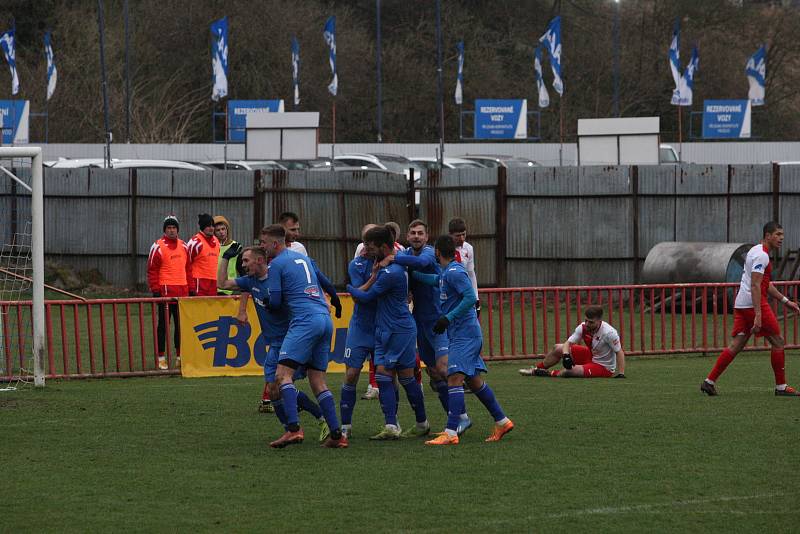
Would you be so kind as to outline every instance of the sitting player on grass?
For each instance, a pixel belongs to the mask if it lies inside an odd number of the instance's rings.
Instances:
[[[542,362],[530,368],[519,369],[519,374],[527,376],[546,376],[569,378],[586,378],[607,377],[624,378],[625,358],[617,331],[610,325],[602,320],[603,310],[598,306],[588,306],[585,311],[585,321],[576,327],[572,335],[562,344],[555,345],[552,351],[546,355]],[[560,361],[563,363],[564,370],[547,371]],[[582,340],[586,346],[575,345]]]
[[[229,261],[239,254],[241,246],[229,247],[223,255],[218,268],[218,287],[222,290],[242,290],[237,318],[240,324],[246,324],[248,319],[246,310],[248,295],[252,295],[261,330],[261,334],[269,347],[264,363],[264,379],[274,399],[279,399],[278,385],[275,379],[279,352],[289,326],[289,318],[286,311],[268,312],[265,303],[268,297],[267,284],[267,268],[266,253],[258,247],[247,247],[242,254],[242,267],[248,275],[231,280],[227,278]],[[318,405],[303,392],[297,391],[297,408],[305,410],[317,420],[320,427],[320,442],[324,442],[330,432]],[[282,425],[287,430],[286,416],[281,399],[272,403],[275,412]],[[305,368],[298,368],[293,379],[298,380],[305,378]]]
[[[433,446],[446,445],[457,445],[459,441],[459,432],[465,413],[464,380],[494,418],[495,423],[493,433],[484,441],[489,442],[498,441],[515,427],[513,422],[505,415],[490,387],[482,380],[481,373],[488,372],[480,355],[483,337],[475,306],[477,298],[470,280],[462,264],[455,260],[455,244],[453,238],[448,235],[439,238],[435,245],[435,258],[443,270],[441,275],[413,272],[412,277],[420,283],[439,286],[442,304],[441,309],[443,315],[438,318],[433,328],[436,334],[447,332],[449,340],[449,353],[446,357],[448,396],[448,416],[445,431],[424,444]]]

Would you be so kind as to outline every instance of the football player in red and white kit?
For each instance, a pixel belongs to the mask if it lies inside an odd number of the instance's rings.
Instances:
[[[796,312],[800,312],[800,307],[778,291],[771,281],[772,266],[769,257],[769,253],[780,248],[784,238],[784,232],[781,225],[771,220],[763,226],[763,238],[759,244],[750,249],[746,257],[740,288],[734,304],[734,325],[732,333],[733,339],[726,349],[722,351],[709,375],[700,385],[701,391],[711,396],[717,395],[716,382],[719,377],[742,349],[753,334],[757,337],[765,337],[771,345],[771,362],[775,378],[775,396],[800,396],[800,392],[786,384],[785,371],[784,343],[776,317],[768,302],[769,295]]]
[[[578,325],[572,335],[562,344],[558,344],[536,366],[519,370],[520,374],[527,376],[546,376],[570,378],[610,378],[608,377],[625,378],[625,356],[618,333],[612,326],[602,320],[603,310],[600,306],[588,306],[585,311],[585,321]],[[559,362],[563,364],[564,370],[547,370]],[[586,346],[577,345],[582,340]]]
[[[467,230],[466,221],[462,218],[458,217],[450,220],[448,224],[448,232],[455,242],[456,248],[456,261],[462,264],[466,271],[476,296],[478,296],[478,287],[475,269],[475,263],[474,250],[471,244],[466,242]],[[475,306],[479,319],[481,307],[479,298]]]

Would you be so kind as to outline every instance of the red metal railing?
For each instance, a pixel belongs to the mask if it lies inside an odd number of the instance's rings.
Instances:
[[[625,353],[633,355],[656,354],[704,353],[721,351],[729,342],[733,319],[732,307],[739,284],[708,283],[704,284],[669,284],[610,286],[505,288],[480,290],[482,309],[480,319],[484,334],[484,358],[488,360],[504,360],[542,357],[557,343],[563,342],[583,319],[583,312],[588,305],[601,305],[604,310],[603,319],[616,328],[620,335]],[[784,308],[771,302],[781,325],[787,348],[800,348],[798,334],[799,315],[784,312]],[[797,300],[800,282],[775,282],[776,287],[792,300]],[[745,350],[764,350],[765,340],[753,338]]]
[[[649,285],[480,289],[482,305],[480,320],[484,333],[483,355],[488,360],[505,360],[542,357],[554,344],[564,341],[581,321],[587,305],[601,305],[604,309],[604,319],[619,331],[626,354],[715,353],[728,345],[733,320],[732,305],[739,284],[679,284],[675,285]],[[166,321],[165,352],[170,370],[157,369],[157,343],[158,303],[176,303],[171,298],[141,298],[137,299],[103,299],[84,301],[59,300],[46,302],[47,376],[77,378],[177,374],[173,367],[175,353],[172,342],[173,329],[167,307],[163,307]],[[1,328],[0,358],[4,372],[0,380],[10,378],[13,369],[30,366],[29,358],[31,302],[0,302],[3,323]],[[782,305],[775,307],[788,348],[799,348],[798,315],[784,314]],[[776,282],[778,290],[797,301],[800,282]],[[766,342],[753,339],[747,350],[761,350]]]

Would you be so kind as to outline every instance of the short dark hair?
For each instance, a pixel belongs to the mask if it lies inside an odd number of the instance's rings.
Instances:
[[[589,306],[585,309],[584,316],[588,319],[601,319],[603,316],[603,308],[600,306]]]
[[[273,224],[262,228],[260,234],[272,237],[285,239],[285,229],[279,224]]]
[[[763,227],[763,231],[762,238],[769,234],[773,233],[779,229],[783,229],[782,225],[775,221],[768,221]]]
[[[425,222],[420,219],[415,219],[409,223],[408,228],[409,230],[414,227],[418,226],[422,226],[424,227],[426,232],[428,231],[428,226]]]
[[[379,246],[379,247],[385,244],[392,250],[394,243],[394,239],[392,239],[391,233],[386,226],[378,226],[369,230],[365,233],[364,240],[365,243],[370,243]]]
[[[243,249],[242,255],[245,252],[249,252],[254,255],[259,256],[265,259],[266,261],[267,257],[266,252],[259,246],[249,246]]]
[[[293,212],[287,211],[280,214],[278,218],[278,223],[283,224],[288,221],[297,222],[300,220],[298,215]]]
[[[397,241],[400,233],[400,228],[399,226],[396,222],[392,221],[387,221],[384,226],[386,226],[390,231],[393,236],[394,241]]]
[[[450,235],[441,235],[435,242],[435,249],[439,251],[439,255],[447,259],[453,259],[455,255],[455,243],[453,239]]]
[[[461,217],[457,217],[450,220],[448,226],[448,232],[451,234],[465,232],[467,231],[466,221]]]

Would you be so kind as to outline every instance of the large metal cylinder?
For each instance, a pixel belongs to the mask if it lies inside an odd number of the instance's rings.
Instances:
[[[695,242],[662,242],[653,247],[648,254],[642,269],[642,282],[648,284],[671,283],[705,283],[740,282],[745,258],[748,251],[753,245],[745,243]]]

